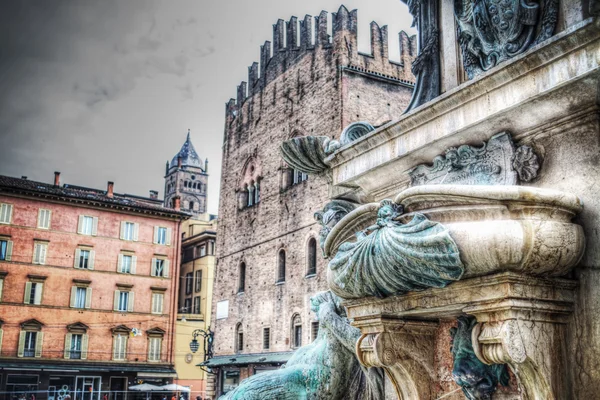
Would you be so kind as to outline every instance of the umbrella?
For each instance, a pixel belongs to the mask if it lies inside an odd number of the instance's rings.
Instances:
[[[177,384],[168,384],[161,387],[163,390],[170,391],[189,392],[192,390],[190,388],[186,386],[182,386]]]
[[[129,390],[146,392],[146,400],[148,400],[149,397],[148,392],[151,391],[160,391],[162,387],[145,383],[141,384],[132,386],[129,387]]]
[[[155,391],[163,389],[159,386],[158,386],[145,383],[141,384],[132,386],[129,387],[129,390],[138,391]]]

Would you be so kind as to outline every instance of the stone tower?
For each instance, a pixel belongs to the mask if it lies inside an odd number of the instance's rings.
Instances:
[[[206,212],[207,183],[208,177],[207,170],[208,164],[208,160],[202,161],[198,155],[190,139],[190,133],[188,129],[187,138],[180,150],[166,165],[164,205],[168,207],[174,208],[174,200],[178,195],[181,200],[181,210],[193,213],[195,216]]]

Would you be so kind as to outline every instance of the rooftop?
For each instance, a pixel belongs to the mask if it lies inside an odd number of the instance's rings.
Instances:
[[[162,204],[162,200],[133,195],[114,193],[111,196],[108,190],[102,190],[67,184],[61,185],[50,184],[31,180],[0,175],[0,194],[14,194],[45,198],[62,201],[123,210],[152,214],[185,219],[191,216],[187,213],[164,207]]]

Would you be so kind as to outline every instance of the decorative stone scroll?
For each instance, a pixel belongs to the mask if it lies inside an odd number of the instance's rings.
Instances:
[[[445,155],[436,157],[432,166],[421,164],[409,171],[412,186],[432,184],[498,185],[516,185],[519,177],[522,181],[529,182],[535,178],[539,169],[538,157],[529,146],[522,146],[516,149],[509,132],[503,132],[493,136],[487,143],[483,143],[481,147],[463,145],[457,148],[453,147],[446,150]]]
[[[509,378],[507,366],[503,363],[488,365],[479,360],[474,350],[472,343],[472,332],[477,323],[476,319],[472,317],[461,316],[457,318],[458,324],[457,328],[451,328],[452,344],[451,351],[453,358],[453,379],[462,389],[464,394],[469,400],[490,399],[492,395],[497,389],[498,384],[504,386],[508,386]]]
[[[333,227],[345,216],[355,209],[357,205],[349,201],[343,200],[334,200],[327,204],[322,210],[315,212],[314,217],[319,223],[321,225],[321,229],[319,233],[320,243],[322,250],[324,250],[324,244],[327,237]]]
[[[531,1],[513,0],[456,0],[454,12],[458,27],[458,35],[463,57],[463,63],[467,76],[471,79],[507,60],[526,51],[532,46],[543,41],[552,36],[556,26],[558,11],[558,0],[535,0]]]
[[[329,262],[328,280],[331,290],[342,298],[357,298],[369,296],[384,297],[434,287],[444,287],[451,282],[459,280],[463,273],[463,266],[459,256],[458,248],[448,231],[442,224],[430,221],[422,214],[415,214],[411,220],[405,224],[395,221],[402,213],[402,207],[389,200],[383,200],[378,211],[376,224],[358,232],[356,241],[342,244],[334,258]]]

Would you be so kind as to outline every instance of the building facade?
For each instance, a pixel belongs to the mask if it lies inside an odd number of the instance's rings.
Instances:
[[[187,137],[179,152],[166,164],[164,202],[165,207],[174,208],[174,202],[177,197],[181,199],[181,209],[194,215],[200,215],[206,213],[206,205],[208,173],[208,159],[202,161],[196,151],[190,139],[190,133],[188,129]]]
[[[190,388],[190,398],[193,399],[197,396],[206,397],[206,371],[196,366],[209,356],[207,342],[211,327],[211,316],[214,274],[216,262],[215,247],[217,224],[216,216],[205,214],[183,221],[181,227],[182,240],[181,245],[182,255],[180,273],[180,283],[178,298],[178,311],[175,329],[175,367],[177,374],[176,383]],[[191,349],[190,344],[195,338],[200,346],[195,352]]]
[[[311,177],[290,168],[282,162],[279,146],[282,141],[298,136],[313,135],[339,136],[345,126],[353,122],[366,121],[373,125],[383,124],[406,109],[412,95],[414,79],[410,69],[417,41],[400,32],[402,63],[391,62],[388,58],[387,28],[371,23],[371,54],[362,54],[357,51],[357,12],[342,7],[332,17],[332,38],[328,34],[328,16],[325,11],[315,18],[307,16],[299,23],[294,16],[286,23],[280,19],[274,26],[273,42],[266,42],[261,51],[260,76],[258,63],[250,65],[248,81],[239,85],[237,99],[227,103],[223,157],[223,172],[221,185],[217,242],[217,266],[213,301],[214,357],[207,364],[215,374],[210,376],[208,396],[214,398],[236,386],[244,378],[265,370],[277,368],[286,361],[295,349],[313,340],[318,330],[318,322],[310,310],[310,296],[327,288],[325,262],[319,255],[318,235],[320,227],[313,218],[312,211],[322,208],[328,196],[327,177]],[[315,38],[311,36],[315,21]]]
[[[162,385],[175,378],[173,343],[175,339],[173,333],[177,313],[175,297],[179,276],[179,257],[180,221],[190,216],[186,213],[163,207],[155,192],[148,198],[115,193],[111,181],[105,191],[60,184],[60,175],[56,172],[53,184],[0,176],[0,391],[2,399],[29,398],[32,393],[38,399],[62,399],[68,394],[73,399],[100,400],[103,391],[112,399],[126,399],[128,387],[144,381]]]

